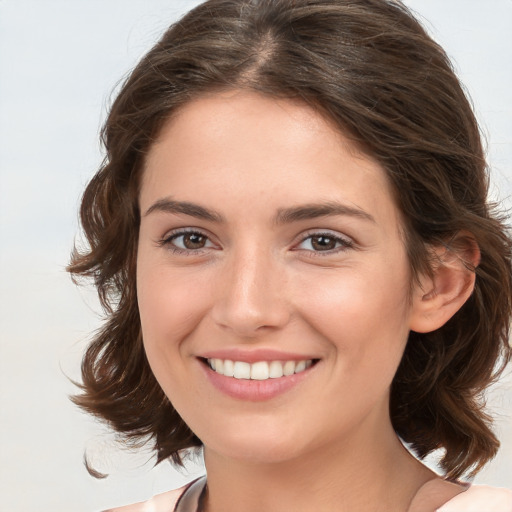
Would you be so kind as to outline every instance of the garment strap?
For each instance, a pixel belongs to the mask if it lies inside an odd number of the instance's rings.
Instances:
[[[206,475],[193,481],[185,490],[178,500],[174,509],[174,512],[202,512],[204,499],[206,492]]]

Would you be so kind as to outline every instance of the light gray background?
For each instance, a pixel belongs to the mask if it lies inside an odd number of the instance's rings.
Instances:
[[[79,361],[89,332],[99,325],[99,311],[92,289],[75,289],[64,270],[77,227],[77,209],[81,191],[102,159],[97,136],[111,93],[119,79],[132,67],[172,20],[199,2],[190,0],[0,0],[0,330],[2,338],[0,348],[0,508],[12,512],[34,510],[43,512],[90,511],[147,498],[154,493],[173,488],[190,479],[190,475],[178,473],[165,464],[152,471],[147,455],[127,455],[112,447],[112,437],[74,407],[66,397],[74,391],[66,376],[78,378]],[[501,198],[510,208],[512,144],[512,0],[407,0],[407,4],[420,12],[433,36],[446,48],[471,95],[489,143],[490,159],[494,169],[493,196]],[[497,427],[504,444],[499,456],[476,481],[512,487],[512,378],[508,377],[495,387],[488,400],[498,417]],[[98,468],[112,473],[106,480],[94,481],[82,466],[83,449],[87,448]]]

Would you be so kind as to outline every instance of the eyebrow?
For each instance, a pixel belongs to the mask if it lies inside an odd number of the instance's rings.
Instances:
[[[334,201],[330,201],[323,203],[313,203],[287,208],[279,209],[274,219],[274,223],[279,225],[329,216],[346,216],[358,218],[375,223],[374,217],[360,208],[350,206]],[[144,215],[144,217],[156,211],[167,213],[183,214],[200,219],[218,223],[226,223],[225,218],[219,213],[215,211],[191,202],[183,201],[177,201],[170,198],[163,198],[158,200],[148,208]]]
[[[334,201],[329,202],[308,204],[278,210],[275,220],[275,224],[283,224],[329,216],[347,216],[359,218],[375,223],[374,217],[360,208],[350,206]]]
[[[158,199],[153,205],[151,205],[145,213],[144,217],[156,211],[160,212],[169,213],[183,214],[200,219],[218,223],[224,223],[225,219],[222,215],[215,211],[190,202],[176,201],[169,198]]]

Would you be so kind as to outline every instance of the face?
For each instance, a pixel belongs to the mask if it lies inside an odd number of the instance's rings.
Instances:
[[[137,288],[144,343],[152,371],[173,405],[209,451],[230,458],[272,462],[292,459],[324,447],[346,442],[357,432],[372,432],[389,424],[389,388],[403,352],[410,327],[410,273],[400,229],[400,217],[384,172],[375,162],[359,153],[327,120],[305,105],[239,90],[204,97],[187,104],[164,128],[147,156],[140,194],[141,220],[137,267]]]

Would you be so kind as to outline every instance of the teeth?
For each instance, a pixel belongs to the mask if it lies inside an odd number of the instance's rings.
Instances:
[[[279,378],[283,376],[283,366],[281,362],[277,361],[272,361],[269,366],[269,374],[270,378]]]
[[[251,369],[250,376],[251,374],[251,379],[256,380],[265,380],[269,379],[269,364],[266,362],[258,362],[251,365]]]
[[[236,361],[234,364],[234,378],[239,379],[250,379],[251,375],[251,366],[249,363]]]
[[[293,361],[288,361],[284,364],[283,369],[283,373],[285,376],[289,376],[295,373],[295,371],[296,363]]]
[[[211,369],[220,374],[229,377],[233,377],[237,379],[256,380],[264,380],[278,378],[291,375],[302,372],[313,365],[313,360],[289,361],[272,361],[270,362],[262,361],[254,363],[250,363],[239,361],[225,360],[217,359],[208,359],[208,363]]]
[[[224,369],[224,364],[223,360],[219,359],[215,359],[214,362],[214,364],[215,370],[219,372],[219,373],[223,373]]]
[[[306,368],[306,361],[300,361],[296,364],[295,369],[295,373],[298,373],[305,370]]]
[[[234,376],[234,365],[233,361],[229,360],[224,360],[224,364],[223,373],[225,376],[232,377]]]

